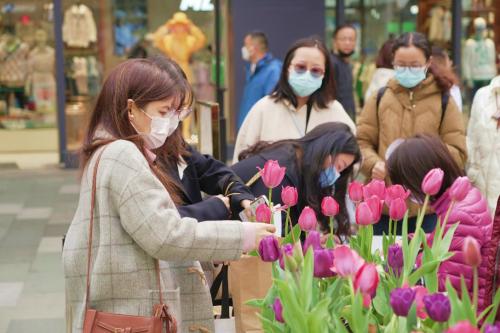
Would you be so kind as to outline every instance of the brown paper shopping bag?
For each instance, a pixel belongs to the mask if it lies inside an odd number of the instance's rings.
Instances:
[[[260,309],[244,304],[248,301],[254,299],[264,299],[267,293],[272,284],[272,263],[264,262],[258,257],[244,256],[238,261],[231,262],[229,266],[229,288],[232,296],[236,328],[236,333],[252,333],[263,332],[261,322],[257,314]]]

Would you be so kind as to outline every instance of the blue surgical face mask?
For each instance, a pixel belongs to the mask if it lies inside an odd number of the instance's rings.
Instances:
[[[291,70],[289,73],[288,81],[293,90],[295,94],[301,97],[309,96],[321,87],[322,83],[323,77],[313,77],[309,71],[299,74],[295,70]]]
[[[340,176],[340,174],[335,167],[331,166],[321,172],[319,180],[321,188],[325,188],[333,186],[336,181]]]
[[[406,88],[412,88],[416,86],[426,78],[427,67],[409,67],[395,66],[395,77],[398,82],[402,86]]]

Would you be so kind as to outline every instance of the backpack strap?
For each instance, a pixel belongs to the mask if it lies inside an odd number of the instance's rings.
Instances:
[[[385,87],[381,87],[377,92],[376,101],[376,110],[377,126],[379,129],[379,115],[378,117],[379,111],[378,113],[380,103],[383,96],[387,88],[387,86],[383,86]]]
[[[449,101],[450,95],[449,91],[445,92],[443,92],[441,96],[441,109],[442,113],[441,114],[441,118],[440,123],[439,130],[441,130],[442,125],[444,117],[445,117],[447,106]]]

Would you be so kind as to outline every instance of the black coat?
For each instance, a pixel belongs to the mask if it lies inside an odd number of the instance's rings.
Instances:
[[[183,205],[178,207],[179,214],[183,217],[191,217],[196,219],[200,222],[214,220],[222,220],[230,218],[238,219],[238,213],[242,210],[241,205],[241,201],[246,199],[253,200],[254,196],[251,192],[234,173],[231,169],[221,162],[208,155],[204,155],[189,147],[190,156],[185,158],[186,166],[181,180],[177,166],[171,167],[161,161],[159,163],[160,167],[167,172],[182,185],[182,195]],[[222,201],[215,197],[210,197],[204,200],[201,192],[211,195],[225,194],[231,182],[233,182],[228,192],[237,194],[230,196],[230,200],[231,212],[228,211]]]
[[[231,168],[246,184],[258,171],[257,167],[263,168],[267,160],[277,160],[280,166],[286,167],[286,172],[282,184],[274,188],[272,192],[272,201],[275,205],[279,203],[283,206],[281,199],[281,195],[282,187],[291,186],[296,187],[300,194],[300,181],[299,172],[295,150],[291,145],[286,145],[254,155],[235,164]],[[249,187],[255,196],[265,195],[268,196],[269,190],[264,184],[261,177]],[[291,217],[293,222],[296,223],[301,211],[298,206],[291,207]],[[285,230],[284,226],[286,213],[282,213],[283,230]]]

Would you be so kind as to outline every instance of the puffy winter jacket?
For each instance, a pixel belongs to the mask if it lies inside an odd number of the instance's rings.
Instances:
[[[497,121],[492,117],[500,106],[500,75],[491,81],[490,85],[482,88],[476,93],[471,110],[471,116],[469,121],[467,137],[467,144],[469,156],[467,173],[474,185],[478,187],[485,196],[488,201],[490,211],[494,212],[497,200],[500,194],[500,131],[497,127]]]
[[[464,255],[462,249],[464,240],[466,236],[472,236],[478,241],[481,251],[482,261],[478,271],[479,275],[479,305],[478,307],[480,311],[486,307],[491,303],[491,288],[493,281],[492,275],[491,258],[492,254],[498,246],[498,235],[496,235],[496,240],[493,236],[493,224],[491,215],[488,208],[487,201],[478,189],[473,187],[464,200],[460,202],[455,203],[448,220],[446,229],[455,223],[459,223],[450,246],[450,251],[455,253],[453,257],[441,264],[438,272],[439,290],[444,292],[447,278],[457,290],[460,290],[460,279],[463,274],[467,287],[472,293],[473,269],[464,263]],[[452,201],[447,190],[432,206],[440,218],[442,222]]]

